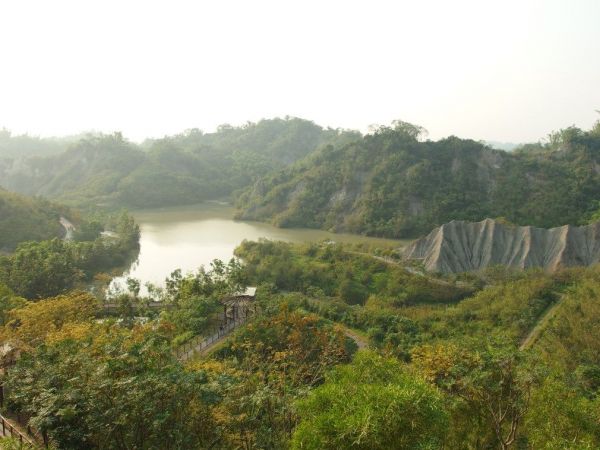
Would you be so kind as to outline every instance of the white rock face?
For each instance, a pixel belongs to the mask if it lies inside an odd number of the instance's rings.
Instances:
[[[528,226],[514,226],[501,224],[490,219],[478,222],[453,221],[436,228],[427,235],[408,246],[403,255],[405,260],[421,260],[428,271],[447,273],[475,271],[489,266],[502,265],[518,268],[541,267],[549,271],[554,271],[561,267],[592,265],[600,261],[600,222],[580,227],[567,225],[550,229],[537,228]]]

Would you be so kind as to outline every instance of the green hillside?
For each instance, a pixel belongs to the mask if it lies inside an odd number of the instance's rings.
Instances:
[[[309,121],[293,118],[265,120],[240,127],[222,126],[214,133],[204,133],[199,130],[190,130],[182,134],[149,141],[139,146],[124,140],[120,134],[89,136],[80,140],[63,153],[47,157],[34,157],[23,160],[11,159],[0,160],[0,177],[5,188],[32,195],[43,195],[78,207],[108,206],[149,207],[196,203],[204,200],[227,197],[237,190],[248,186],[262,176],[296,161],[323,145],[329,144],[337,146],[357,138],[357,133],[323,128]]]
[[[391,237],[411,237],[424,233],[441,224],[453,220],[480,220],[486,217],[502,217],[519,224],[545,227],[586,222],[598,207],[597,200],[600,196],[600,124],[590,131],[570,128],[551,135],[549,144],[528,145],[510,153],[492,149],[479,142],[452,137],[436,141],[419,141],[421,129],[407,123],[397,122],[394,127],[383,127],[374,133],[342,147],[324,149],[293,165],[261,179],[239,197],[237,204],[239,218],[269,221],[281,227],[313,227]]]
[[[21,135],[14,134],[3,128],[0,131],[0,159],[9,158],[22,158],[34,156],[48,156],[58,154],[64,152],[73,141],[77,140],[77,136],[72,136],[57,138],[42,138],[25,134]]]
[[[34,240],[45,240],[64,235],[64,230],[59,221],[60,215],[65,213],[64,209],[45,200],[36,198],[32,198],[9,192],[0,188],[0,250],[7,251],[14,249],[19,242]]]

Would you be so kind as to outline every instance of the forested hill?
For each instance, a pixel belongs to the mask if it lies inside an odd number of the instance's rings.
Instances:
[[[47,156],[61,153],[65,151],[69,145],[79,138],[76,136],[69,136],[61,138],[42,138],[34,136],[14,134],[3,128],[0,131],[0,159],[5,158],[16,158],[36,156]]]
[[[440,224],[454,220],[478,221],[488,217],[503,217],[517,224],[543,227],[586,223],[597,209],[600,196],[600,122],[590,132],[571,128],[552,134],[548,144],[527,145],[512,153],[492,149],[479,142],[451,137],[436,141],[419,141],[420,128],[399,121],[392,127],[382,127],[374,133],[337,149],[325,149],[287,168],[263,178],[238,198],[238,218],[270,221],[281,227],[312,227],[392,237],[411,237],[424,234]]]
[[[319,147],[330,143],[335,147],[361,137],[358,133],[323,128],[309,121],[295,118],[265,120],[240,127],[222,126],[214,133],[204,133],[199,130],[191,130],[182,134],[149,141],[140,146],[128,142],[119,134],[89,136],[72,145],[66,152],[47,157],[12,158],[0,156],[0,182],[5,188],[32,195],[43,195],[76,206],[114,206],[147,207],[194,203],[209,199],[226,197],[236,190],[250,185],[260,177],[302,158]]]
[[[0,188],[0,251],[9,251],[14,249],[19,242],[33,240],[45,240],[64,235],[64,230],[59,221],[60,215],[66,213],[65,209],[42,199],[36,199],[12,193]]]

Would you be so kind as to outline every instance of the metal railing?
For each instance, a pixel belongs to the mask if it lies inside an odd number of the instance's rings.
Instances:
[[[200,353],[207,348],[223,337],[231,333],[235,329],[246,322],[246,319],[236,319],[218,328],[215,332],[208,336],[197,336],[178,348],[175,353],[177,358],[183,361],[190,359],[195,353]]]
[[[249,308],[247,308],[234,319],[229,319],[224,321],[207,336],[195,336],[187,342],[176,349],[174,353],[177,358],[182,361],[186,361],[198,353],[200,353],[210,347],[217,341],[231,333],[231,332],[248,321],[256,312]]]

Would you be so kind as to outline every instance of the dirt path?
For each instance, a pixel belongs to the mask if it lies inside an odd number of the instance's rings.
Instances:
[[[428,274],[390,258],[384,257],[362,252],[352,251],[348,251],[348,253],[361,256],[369,257],[376,260],[384,263],[402,268],[405,271],[413,275],[425,277],[430,281],[439,285],[446,286],[453,286],[454,284],[445,280],[434,277]],[[467,286],[461,282],[457,282],[455,286],[463,287]]]
[[[64,240],[68,241],[73,239],[73,235],[75,228],[73,224],[67,219],[61,215],[60,219],[60,223],[63,227],[65,230],[65,235]]]
[[[555,315],[557,311],[558,307],[561,303],[561,298],[559,298],[553,305],[549,307],[528,334],[522,342],[519,348],[522,351],[528,349],[537,341],[541,334],[544,330],[549,322]]]
[[[344,328],[344,333],[347,337],[351,339],[356,343],[359,350],[364,349],[369,347],[369,344],[368,339],[362,336],[356,332],[343,326],[344,325],[339,325]]]

